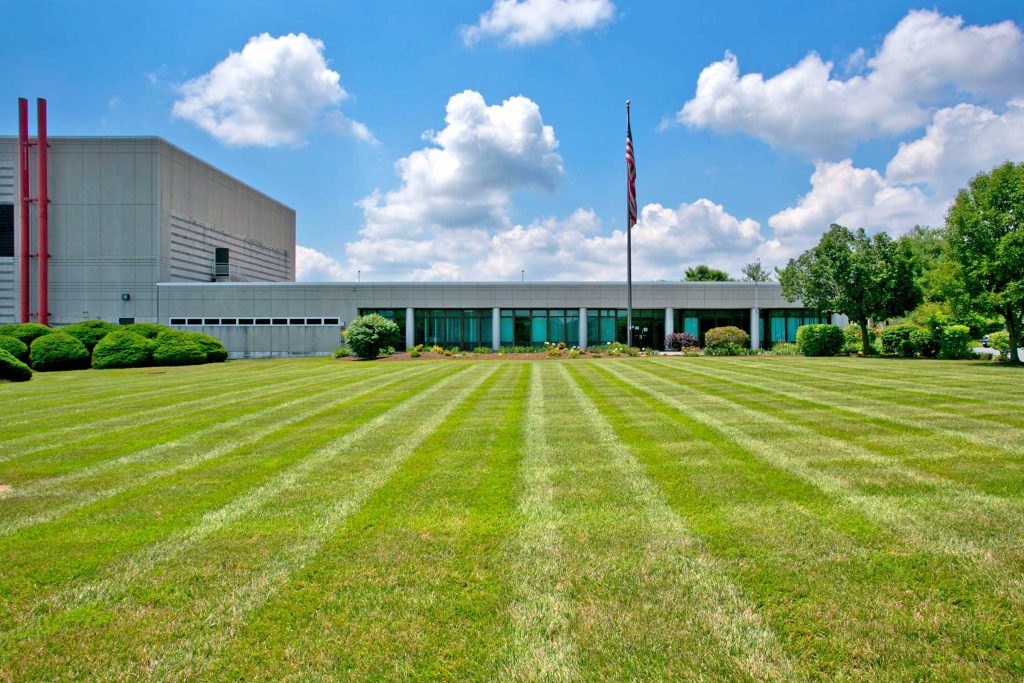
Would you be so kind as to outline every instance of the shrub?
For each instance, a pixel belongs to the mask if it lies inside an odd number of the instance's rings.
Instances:
[[[16,382],[29,381],[32,377],[32,371],[28,366],[6,350],[0,349],[0,380]]]
[[[666,348],[673,351],[680,351],[685,348],[694,348],[699,347],[699,340],[691,334],[684,332],[680,332],[667,335],[665,341]]]
[[[849,324],[843,330],[845,342],[842,352],[852,354],[858,354],[862,352],[861,332],[858,324]],[[880,330],[873,328],[868,328],[869,342],[869,348],[872,352],[881,353],[880,342]]]
[[[576,348],[575,348],[568,350],[568,357],[573,359],[579,357],[580,355],[580,350]]]
[[[80,340],[86,347],[91,352],[100,340],[109,334],[119,329],[119,326],[102,320],[86,320],[66,326],[60,329],[60,332],[73,336]]]
[[[484,354],[491,353],[493,350],[488,347],[479,346],[473,349],[473,352],[477,354]]]
[[[90,354],[85,345],[76,337],[60,332],[53,332],[36,338],[32,343],[30,349],[30,358],[33,369],[43,371],[82,369],[90,366]]]
[[[169,326],[156,323],[144,323],[135,323],[124,326],[124,329],[149,339],[156,339],[161,333],[173,331]]]
[[[999,352],[999,359],[1004,361],[1009,359],[1009,336],[1007,332],[993,332],[989,336],[990,347]],[[4,339],[0,338],[0,342]],[[2,348],[2,342],[0,345]]]
[[[28,359],[28,345],[14,337],[4,335],[0,335],[0,350],[6,351],[24,364]]]
[[[206,362],[208,351],[205,345],[198,340],[191,334],[184,332],[173,331],[160,334],[155,341],[152,357],[154,365],[166,366],[181,365],[191,365],[202,364]]]
[[[718,327],[710,329],[705,335],[705,351],[711,351],[710,355],[736,355],[740,352],[730,353],[717,353],[713,350],[732,350],[733,346],[739,347],[740,350],[749,346],[750,340],[749,334],[737,327],[733,326],[727,326],[725,327]]]
[[[799,355],[799,350],[797,345],[793,343],[780,342],[775,344],[771,347],[770,352],[772,355],[791,356]]]
[[[797,348],[804,356],[832,356],[841,352],[846,342],[843,330],[837,326],[825,324],[801,325],[797,331]]]
[[[974,358],[975,354],[972,349],[972,337],[969,327],[962,325],[948,325],[942,328],[939,355],[943,359],[967,359]]]
[[[439,354],[443,354],[445,350],[442,346],[438,345],[434,345],[430,348],[430,352]]]
[[[658,350],[651,348],[644,348],[643,352],[645,356],[657,356],[661,354]]]
[[[713,346],[705,346],[704,354],[711,356],[732,356],[743,355],[744,351],[744,347],[734,342],[720,342]]]
[[[410,357],[415,358],[417,358],[421,356],[420,352],[417,348],[413,348],[410,353]]]
[[[398,325],[392,321],[377,314],[368,314],[355,319],[346,330],[348,343],[353,352],[361,358],[368,359],[378,358],[384,348],[397,346],[399,342],[400,331]]]
[[[36,323],[24,323],[0,326],[0,335],[13,337],[19,340],[28,346],[31,346],[32,342],[39,337],[54,332],[52,328]]]
[[[889,327],[883,330],[881,336],[882,352],[886,354],[908,357],[912,357],[923,352],[931,338],[931,334],[926,328],[913,324],[906,323]]]
[[[552,346],[547,351],[547,356],[552,357],[560,357],[564,351],[556,346]]]
[[[351,356],[351,352],[348,348],[344,347],[340,347],[333,352],[333,358],[342,358]]]
[[[221,341],[209,335],[202,333],[185,333],[206,350],[206,357],[205,362],[209,363],[216,362],[222,362],[226,360],[228,356],[228,352]]]
[[[140,335],[126,330],[118,330],[107,335],[96,344],[92,356],[92,368],[97,369],[143,367],[151,364],[153,349],[155,342]]]

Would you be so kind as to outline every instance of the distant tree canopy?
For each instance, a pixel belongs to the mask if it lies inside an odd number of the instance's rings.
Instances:
[[[1024,164],[1007,162],[989,172],[977,175],[958,194],[947,214],[945,234],[952,270],[950,276],[960,305],[980,314],[997,313],[1003,316],[1009,337],[1009,357],[1011,362],[1020,362],[1017,351],[1024,322]]]
[[[746,264],[741,271],[743,280],[750,282],[763,282],[771,280],[771,272],[762,265],[759,258],[753,262]]]
[[[707,282],[709,281],[722,282],[732,281],[732,278],[726,272],[716,269],[704,264],[702,264],[689,268],[685,272],[685,281],[696,282]]]
[[[862,228],[855,231],[833,223],[818,244],[787,264],[779,273],[783,294],[790,301],[801,300],[805,306],[826,312],[843,314],[860,326],[864,354],[871,353],[867,328],[869,320],[901,316],[922,301],[921,289],[915,279],[915,259],[909,243],[894,241],[884,233],[869,236]]]

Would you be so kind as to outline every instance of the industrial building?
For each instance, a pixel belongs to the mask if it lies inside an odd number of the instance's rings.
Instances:
[[[205,332],[222,339],[233,357],[328,354],[340,344],[340,330],[360,313],[377,312],[398,322],[407,346],[423,343],[465,347],[538,344],[547,341],[583,346],[626,340],[625,283],[295,283],[295,211],[157,137],[47,137],[44,100],[37,102],[38,135],[28,136],[28,101],[19,101],[19,136],[0,138],[0,322],[36,321],[58,326],[92,318],[118,322],[158,322],[182,329]],[[701,339],[710,327],[733,324],[750,332],[752,347],[794,340],[797,326],[826,319],[784,299],[776,283],[634,283],[634,344],[660,349],[668,332],[688,332]]]

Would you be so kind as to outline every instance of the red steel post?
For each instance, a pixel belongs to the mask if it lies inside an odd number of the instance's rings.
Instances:
[[[18,98],[19,129],[18,145],[20,214],[19,231],[19,322],[24,323],[29,322],[29,210],[30,202],[29,198],[28,109],[28,100],[24,98]]]
[[[48,153],[46,99],[37,98],[37,157],[38,179],[37,197],[38,245],[38,323],[48,325],[48,203]]]

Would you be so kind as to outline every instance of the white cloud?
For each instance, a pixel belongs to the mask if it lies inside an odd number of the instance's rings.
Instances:
[[[352,279],[352,277],[336,259],[314,249],[300,245],[296,245],[296,279],[300,281],[339,281]]]
[[[721,132],[742,132],[777,146],[792,148],[814,156],[831,156],[848,149],[861,140],[909,131],[926,123],[931,115],[931,107],[961,93],[1001,102],[1024,93],[1024,35],[1011,21],[985,26],[965,26],[961,17],[945,17],[933,11],[912,11],[887,35],[879,51],[864,63],[863,52],[854,52],[846,66],[856,70],[866,63],[866,73],[842,80],[833,77],[833,65],[812,52],[794,66],[768,79],[761,73],[740,74],[737,58],[728,52],[723,60],[705,67],[698,79],[695,96],[676,114],[677,122]]]
[[[938,194],[951,198],[957,190],[978,172],[986,171],[1005,160],[1024,161],[1024,100],[1012,100],[1001,115],[983,107],[967,104],[962,104],[938,111],[922,138],[900,145],[898,152],[888,164],[886,174],[891,181],[904,184],[925,184]]]
[[[385,193],[375,192],[361,201],[366,221],[363,236],[377,240],[397,235],[423,235],[437,227],[464,228],[479,227],[496,228],[509,225],[509,200],[514,192],[529,188],[544,191],[552,191],[563,174],[562,160],[556,151],[558,144],[553,128],[543,122],[538,105],[526,97],[511,97],[499,105],[487,105],[480,93],[468,90],[451,97],[447,105],[445,128],[439,132],[428,131],[423,137],[434,145],[414,152],[395,163],[402,183],[399,189]]]
[[[487,37],[502,38],[507,45],[520,46],[548,42],[565,33],[586,31],[596,28],[608,22],[614,17],[615,7],[611,0],[495,0],[491,8],[480,17],[476,25],[462,27],[462,35],[465,43],[470,46]]]
[[[302,33],[273,37],[265,33],[251,38],[240,52],[232,52],[207,73],[186,82],[178,87],[179,99],[173,104],[172,115],[192,122],[225,144],[272,146],[301,144],[323,114],[336,111],[335,107],[346,97],[337,72],[329,68],[325,59],[323,42]],[[369,132],[363,125],[362,130],[351,127],[353,133],[366,140]]]

